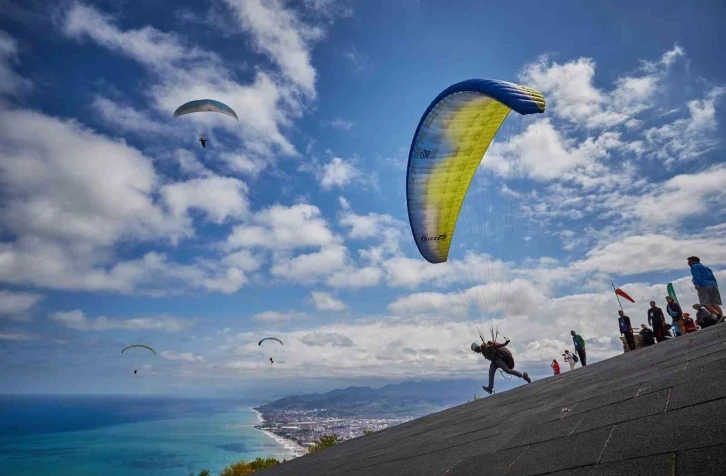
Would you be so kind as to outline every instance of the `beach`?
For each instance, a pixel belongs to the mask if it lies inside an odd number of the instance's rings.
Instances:
[[[258,430],[274,440],[278,445],[282,445],[285,449],[289,451],[292,456],[290,459],[300,456],[306,453],[307,449],[300,445],[295,441],[284,438],[269,431],[261,429]],[[259,424],[264,425],[265,421],[261,413],[253,408],[250,408],[250,411],[254,412],[257,416]]]

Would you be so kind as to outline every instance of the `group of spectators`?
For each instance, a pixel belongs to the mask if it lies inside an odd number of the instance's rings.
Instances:
[[[582,366],[587,366],[586,360],[587,356],[586,353],[585,342],[583,338],[572,329],[571,334],[575,350],[575,354],[566,349],[562,355],[564,358],[565,363],[569,363],[570,370],[574,370],[575,364],[579,361]],[[553,369],[555,375],[560,374],[560,367],[557,359],[553,359],[551,366]]]
[[[658,307],[655,301],[651,301],[647,314],[648,325],[642,324],[639,333],[643,339],[643,344],[648,346],[675,336],[671,335],[671,329],[675,330],[676,337],[697,330],[696,324],[703,328],[716,324],[724,319],[721,298],[716,279],[711,269],[700,263],[700,258],[691,255],[687,260],[693,277],[692,281],[698,293],[699,303],[693,304],[693,309],[697,311],[695,324],[689,313],[684,313],[679,304],[670,296],[666,297],[666,310],[675,325],[667,324],[662,308]],[[634,333],[629,316],[625,315],[623,310],[619,310],[619,322],[620,334],[625,338],[630,350],[635,350]]]
[[[679,303],[671,296],[666,297],[666,311],[672,319],[673,325],[667,323],[663,310],[652,300],[647,315],[648,325],[642,324],[639,333],[642,337],[644,345],[648,346],[673,337],[671,330],[675,331],[675,336],[681,336],[701,328],[705,328],[723,321],[724,313],[721,307],[722,303],[717,281],[711,269],[700,263],[700,259],[694,255],[687,259],[691,271],[693,284],[698,294],[699,302],[692,305],[696,313],[695,323],[688,313],[683,312]],[[569,363],[571,371],[579,360],[582,366],[586,366],[586,353],[584,339],[573,330],[571,333],[576,354],[568,350],[564,350],[564,362]],[[618,318],[621,336],[625,337],[630,350],[635,350],[635,339],[630,317],[621,309]],[[561,373],[559,364],[555,358],[551,365],[555,375]]]

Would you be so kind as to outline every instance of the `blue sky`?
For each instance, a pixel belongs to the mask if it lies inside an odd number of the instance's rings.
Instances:
[[[722,2],[609,2],[598,5],[575,2],[446,2],[396,0],[375,2],[216,0],[209,2],[26,2],[0,2],[4,15],[0,23],[0,226],[0,341],[3,366],[2,389],[7,392],[140,393],[267,396],[410,379],[484,376],[485,364],[467,349],[483,322],[467,313],[466,303],[483,295],[504,313],[499,328],[512,339],[518,367],[540,377],[549,374],[549,363],[568,346],[569,329],[577,329],[587,340],[591,361],[620,353],[611,278],[638,301],[626,309],[636,323],[644,322],[648,300],[663,301],[666,283],[673,281],[682,302],[695,302],[685,258],[694,253],[726,280],[726,169],[723,150],[726,65],[719,61],[726,39],[720,20],[726,12]],[[492,190],[513,207],[511,249],[506,255],[459,228],[448,264],[430,265],[419,256],[408,227],[405,196],[405,166],[412,135],[427,104],[447,86],[470,77],[503,79],[536,87],[547,97],[547,112],[539,117],[511,118],[490,149],[472,197]],[[171,117],[181,103],[204,96],[221,100],[236,109],[241,121],[211,114]],[[468,202],[460,223],[486,222],[485,196]],[[119,354],[125,344],[150,343],[160,353],[155,359]],[[286,343],[272,354],[255,344],[265,335],[278,335]],[[487,287],[482,280],[505,266],[507,284]],[[196,141],[201,133],[211,140],[205,150]],[[518,165],[516,177],[506,171],[512,162]]]

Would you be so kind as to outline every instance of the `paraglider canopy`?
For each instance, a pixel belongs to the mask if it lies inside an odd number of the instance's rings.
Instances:
[[[280,339],[273,337],[262,338],[258,343],[258,346],[262,344],[262,342],[266,341],[267,340],[274,340],[278,342],[282,345],[284,345],[282,341]]]
[[[139,344],[136,344],[125,347],[121,352],[122,353],[123,353],[128,349],[137,347],[144,348],[148,349],[149,350],[156,355],[156,353],[154,349],[147,345]]]
[[[178,117],[182,115],[199,112],[215,112],[227,115],[234,118],[239,121],[238,116],[232,108],[221,102],[210,99],[202,99],[198,100],[194,100],[181,105],[174,113],[174,117]]]
[[[541,93],[531,88],[499,80],[474,79],[455,84],[446,89],[435,98],[425,111],[415,132],[410,150],[407,171],[407,200],[409,220],[415,242],[422,256],[431,263],[439,263],[447,261],[457,221],[470,184],[489,146],[509,112],[513,110],[522,115],[545,112],[545,99]]]

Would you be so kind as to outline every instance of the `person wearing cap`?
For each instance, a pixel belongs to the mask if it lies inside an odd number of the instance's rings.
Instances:
[[[716,279],[711,269],[700,263],[700,259],[696,256],[692,256],[687,259],[693,277],[692,281],[696,290],[697,290],[700,304],[713,314],[720,318],[723,318],[723,312],[721,308],[722,302]]]

